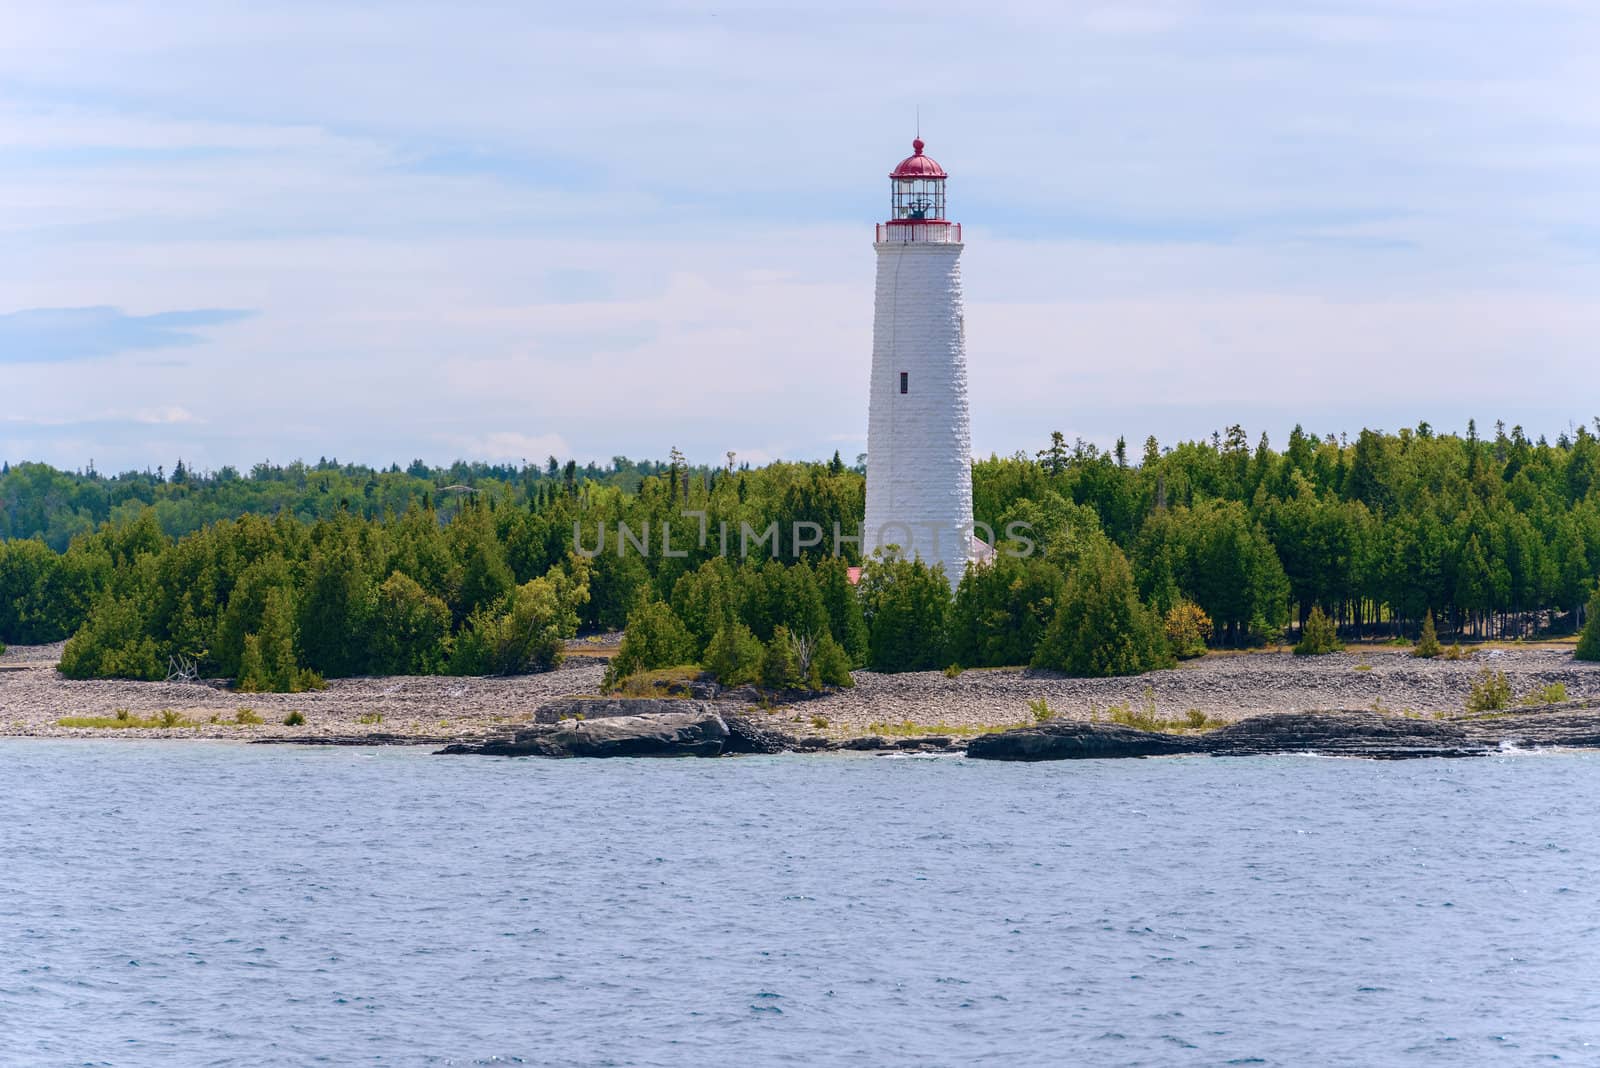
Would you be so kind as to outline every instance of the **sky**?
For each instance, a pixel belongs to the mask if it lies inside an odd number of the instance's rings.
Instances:
[[[818,458],[864,452],[876,222],[888,212],[888,174],[917,130],[949,173],[949,214],[961,223],[973,447],[981,455],[1044,448],[1052,430],[1097,443],[1189,440],[1236,423],[1281,445],[1294,424],[1321,434],[1429,423],[1446,431],[1502,420],[1551,437],[1600,414],[1600,9],[1589,0],[1367,0],[876,4],[847,0],[778,4],[239,2],[0,3],[0,458],[106,471],[334,458],[361,463],[658,458],[675,446],[697,462]]]

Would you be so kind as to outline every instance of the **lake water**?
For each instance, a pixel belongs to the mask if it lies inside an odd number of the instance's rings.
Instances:
[[[432,757],[410,749],[319,749],[196,743],[7,740],[0,749],[0,1065],[367,1063],[642,1065],[1600,1064],[1600,756],[1567,754],[1390,763],[1287,758],[993,764],[955,758],[763,757],[702,761],[551,761]]]

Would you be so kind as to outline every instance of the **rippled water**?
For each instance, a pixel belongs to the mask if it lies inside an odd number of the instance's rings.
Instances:
[[[417,750],[306,749],[220,744],[10,740],[0,750],[0,1064],[547,1063],[587,1065],[928,1064],[1183,1064],[1600,1063],[1600,757],[1576,755],[1388,763],[1292,758],[993,764],[950,758],[784,757],[699,761],[545,761],[431,757]]]

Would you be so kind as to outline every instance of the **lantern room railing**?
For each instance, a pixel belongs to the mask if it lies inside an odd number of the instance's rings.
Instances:
[[[961,224],[944,221],[930,221],[908,220],[876,224],[876,243],[928,244],[958,244],[962,242]]]

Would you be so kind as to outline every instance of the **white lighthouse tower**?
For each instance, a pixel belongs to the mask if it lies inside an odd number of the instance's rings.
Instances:
[[[862,547],[867,556],[889,544],[930,564],[942,563],[952,585],[958,583],[973,549],[970,442],[962,294],[959,261],[963,247],[960,224],[945,219],[945,170],[924,152],[921,137],[913,141],[914,152],[891,172],[891,218],[876,227],[877,274],[869,412],[865,520]]]

